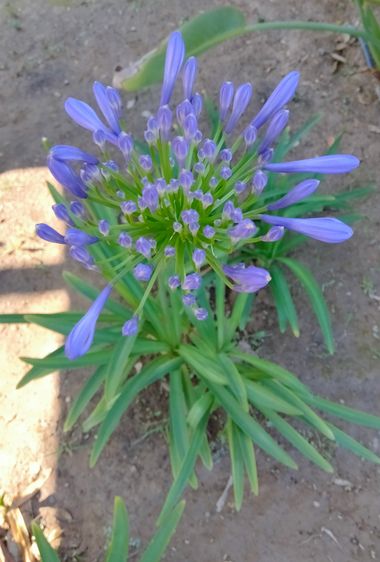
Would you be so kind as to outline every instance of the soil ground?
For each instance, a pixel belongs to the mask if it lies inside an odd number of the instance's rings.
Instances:
[[[0,73],[1,135],[0,164],[1,312],[51,312],[80,306],[64,287],[61,276],[62,269],[75,269],[58,248],[38,242],[33,234],[33,223],[50,220],[50,201],[45,184],[44,153],[39,142],[43,134],[53,142],[89,145],[89,136],[71,124],[63,111],[63,101],[68,95],[89,100],[92,80],[112,81],[113,68],[138,59],[186,18],[222,2],[194,0],[112,0],[3,0],[0,7]],[[1,487],[12,495],[22,494],[32,482],[41,482],[41,493],[28,508],[32,515],[40,515],[48,530],[59,528],[62,553],[66,560],[100,561],[111,520],[113,496],[122,495],[130,512],[132,536],[138,552],[152,534],[154,522],[171,481],[165,436],[159,432],[148,435],[154,411],[166,408],[166,397],[162,391],[155,399],[149,394],[137,403],[123,420],[95,470],[88,469],[89,440],[78,430],[67,436],[62,433],[62,419],[86,373],[71,372],[53,375],[16,391],[15,385],[27,369],[17,358],[21,355],[43,356],[56,347],[57,337],[33,326],[1,326]],[[380,533],[379,468],[342,452],[331,452],[336,474],[325,475],[301,459],[299,471],[294,474],[258,453],[261,487],[259,498],[247,496],[240,513],[234,511],[230,494],[221,514],[215,508],[229,477],[229,459],[221,450],[211,474],[200,469],[200,489],[186,493],[187,508],[165,559],[180,562],[339,562],[380,560]],[[276,360],[298,374],[320,394],[379,414],[379,396],[380,197],[377,193],[358,207],[364,217],[350,242],[337,248],[310,242],[298,256],[312,268],[323,287],[332,315],[337,351],[333,357],[326,356],[316,323],[300,289],[295,288],[302,330],[299,340],[278,332],[274,310],[264,290],[260,296],[253,327],[268,334],[259,347],[259,355]],[[346,61],[338,67],[332,55],[341,39],[333,35],[298,32],[274,32],[235,39],[202,56],[199,86],[214,94],[225,77],[234,81],[254,81],[257,105],[286,72],[297,67],[303,73],[298,95],[292,106],[292,128],[317,111],[324,111],[324,120],[293,156],[313,155],[322,152],[335,134],[344,130],[342,149],[360,156],[363,165],[355,174],[324,183],[323,190],[332,191],[376,181],[379,162],[379,82],[365,67],[359,45],[353,41],[342,53]],[[272,0],[265,3],[242,0],[229,2],[243,10],[248,19],[316,19],[330,22],[355,23],[357,18],[351,1]],[[143,111],[155,109],[158,87],[145,92],[123,96],[134,102],[126,113],[131,131],[137,135],[144,127]],[[367,445],[379,453],[380,432],[350,428]]]

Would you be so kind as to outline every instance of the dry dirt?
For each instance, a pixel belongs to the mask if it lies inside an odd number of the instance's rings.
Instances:
[[[92,80],[112,81],[113,68],[137,59],[176,27],[177,23],[220,2],[195,0],[112,0],[1,0],[0,65],[1,141],[0,168],[1,312],[56,311],[79,305],[64,287],[61,277],[62,268],[74,268],[56,248],[36,241],[32,224],[48,219],[50,200],[43,184],[48,172],[38,167],[44,164],[44,154],[39,141],[44,134],[53,142],[88,144],[88,136],[73,126],[63,112],[63,101],[68,95],[89,99]],[[136,545],[147,543],[170,482],[169,463],[164,435],[158,432],[142,439],[150,425],[153,411],[166,409],[165,395],[143,399],[126,416],[94,471],[88,468],[89,441],[77,430],[69,436],[62,434],[62,422],[69,403],[87,374],[78,372],[55,374],[16,392],[15,385],[26,369],[17,357],[21,355],[42,356],[56,347],[57,337],[41,329],[22,325],[1,327],[1,487],[13,494],[20,493],[33,481],[50,476],[28,509],[49,526],[62,528],[61,549],[66,560],[100,561],[111,518],[113,496],[119,494],[126,500],[131,518],[131,533]],[[180,562],[339,562],[380,560],[380,535],[379,468],[340,452],[333,453],[334,475],[325,475],[301,459],[299,473],[292,473],[259,453],[261,489],[259,498],[247,496],[240,514],[233,510],[230,495],[221,514],[214,508],[229,478],[229,459],[220,453],[211,474],[200,470],[200,489],[186,493],[187,509],[165,559]],[[293,370],[321,394],[379,414],[379,310],[380,280],[379,245],[379,194],[360,204],[364,219],[357,225],[354,239],[340,248],[311,243],[300,252],[300,257],[311,266],[324,289],[332,314],[337,350],[333,358],[326,356],[311,310],[300,292],[298,298],[302,329],[299,340],[278,333],[274,311],[263,291],[256,315],[256,327],[269,335],[260,346],[260,355],[276,360]],[[316,154],[324,150],[333,135],[344,130],[343,151],[355,153],[362,159],[361,169],[353,175],[324,183],[325,191],[377,181],[379,160],[379,81],[365,69],[359,45],[353,42],[344,52],[345,62],[334,72],[335,35],[276,32],[236,39],[202,56],[200,87],[214,93],[225,76],[235,81],[254,80],[257,100],[263,99],[282,75],[296,67],[303,73],[298,97],[292,105],[292,127],[316,111],[324,111],[324,121],[294,155]],[[356,16],[351,1],[319,2],[296,0],[262,2],[242,0],[229,2],[243,9],[249,19],[317,19],[332,22],[355,22]],[[126,112],[131,131],[137,135],[144,125],[143,110],[154,108],[158,87],[137,95],[124,96],[136,103]],[[379,453],[380,432],[352,429],[354,434]]]

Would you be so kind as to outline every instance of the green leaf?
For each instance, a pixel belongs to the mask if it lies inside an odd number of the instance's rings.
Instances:
[[[129,541],[129,525],[127,509],[123,500],[117,496],[114,500],[114,506],[112,530],[112,534],[111,541],[106,554],[105,562],[126,562],[128,557]]]
[[[57,554],[51,546],[45,537],[40,527],[33,521],[31,525],[33,536],[35,537],[36,541],[41,557],[41,562],[60,562]]]
[[[239,442],[241,452],[246,470],[250,484],[251,490],[253,494],[258,495],[258,489],[259,491],[257,468],[255,456],[254,447],[251,439],[244,433],[240,429],[236,427],[236,432]]]
[[[225,338],[226,325],[225,308],[225,284],[221,278],[217,274],[215,277],[215,292],[216,314],[216,319],[218,339],[218,349],[222,349],[224,344]]]
[[[380,465],[380,457],[353,438],[332,424],[329,423],[329,426],[333,433],[337,444],[338,445],[352,452],[360,457]]]
[[[302,414],[310,424],[323,434],[330,440],[334,440],[334,436],[327,423],[321,418],[293,392],[277,381],[264,381],[264,384],[270,387],[275,392],[291,403],[302,412]],[[302,396],[305,400],[309,397]]]
[[[26,314],[0,314],[0,324],[17,323],[26,323],[30,322],[26,319]]]
[[[185,501],[181,500],[169,515],[168,514],[150,543],[139,562],[159,562],[163,556],[166,549],[177,527],[185,507]]]
[[[248,303],[250,300],[252,306],[252,300],[251,300],[252,294],[245,293],[241,293],[236,296],[231,315],[227,323],[227,327],[226,332],[225,341],[228,342],[232,340],[235,334],[238,327],[242,322],[242,316],[246,309]]]
[[[228,390],[221,386],[209,383],[210,389],[216,397],[223,408],[226,412],[239,427],[245,433],[261,448],[271,456],[290,468],[297,469],[297,465],[293,460],[261,426],[257,421],[253,419],[250,415],[242,410],[240,405],[233,397]]]
[[[193,433],[188,449],[181,465],[180,470],[167,495],[165,502],[158,519],[157,524],[162,525],[179,499],[182,495],[190,478],[194,471],[196,462],[204,436],[207,427],[208,415],[205,415]]]
[[[64,354],[64,348],[62,347],[44,358],[37,358],[21,357],[21,360],[33,366],[55,369],[73,369],[80,368],[84,366],[98,365],[103,364],[108,362],[111,350],[111,348],[97,350],[95,349],[90,351],[86,354],[73,360],[68,359]]]
[[[380,429],[380,417],[358,410],[315,396],[309,396],[304,398],[308,403],[321,410],[346,421],[359,425],[362,425],[369,428]]]
[[[192,346],[185,344],[179,347],[178,351],[181,356],[200,376],[216,384],[223,385],[227,384],[228,382],[227,378],[223,370],[217,361],[200,353],[200,351]]]
[[[135,336],[127,337],[122,336],[113,348],[110,358],[107,364],[107,369],[105,387],[105,396],[107,401],[109,401],[114,397],[118,390],[121,383],[122,383],[133,366],[135,359],[130,360],[130,356],[135,344],[136,338],[136,334]]]
[[[200,421],[204,416],[207,411],[210,410],[213,404],[214,400],[210,392],[206,392],[200,396],[193,404],[188,414],[187,418],[187,422],[191,428],[195,429],[200,422]]]
[[[322,455],[299,433],[287,422],[274,412],[264,407],[258,409],[260,409],[265,416],[282,435],[296,448],[306,457],[326,472],[333,472],[333,468],[329,462],[324,459]]]
[[[74,425],[102,384],[104,380],[106,372],[106,366],[102,365],[90,376],[73,402],[67,415],[64,425],[64,431],[66,432],[70,430]]]
[[[169,412],[170,444],[170,451],[172,462],[172,471],[174,479],[177,476],[186,453],[189,446],[189,435],[186,422],[187,408],[185,397],[182,384],[182,378],[180,369],[170,372]],[[197,487],[197,479],[193,473],[190,484],[195,488]]]
[[[272,265],[269,271],[270,271],[272,278],[270,285],[272,290],[276,306],[280,331],[283,333],[285,331],[287,323],[289,323],[293,333],[297,337],[299,337],[299,330],[297,313],[294,304],[287,281],[281,269],[277,265]]]
[[[182,358],[169,358],[164,356],[153,360],[148,364],[137,374],[132,378],[127,381],[119,396],[107,413],[105,418],[101,425],[92,450],[90,460],[90,466],[94,466],[107,442],[118,425],[122,416],[133,401],[140,392],[151,384],[180,366],[182,362]]]
[[[311,394],[307,387],[293,374],[284,368],[277,364],[248,353],[241,352],[240,350],[236,349],[231,352],[230,356],[234,357],[251,365],[258,369],[260,371],[281,382],[285,385],[294,390],[303,394],[310,395]]]
[[[329,312],[322,291],[311,272],[307,267],[292,259],[283,257],[278,259],[280,262],[285,264],[294,274],[300,281],[304,288],[308,296],[315,314],[319,322],[327,349],[332,355],[334,352],[334,345]]]
[[[229,418],[226,425],[226,429],[229,448],[231,463],[231,469],[233,482],[235,505],[236,510],[240,511],[242,505],[244,493],[244,462],[239,442],[239,438],[237,434],[240,430]]]
[[[41,314],[26,314],[25,317],[26,321],[67,336],[74,326],[83,316],[85,312],[61,312],[63,313]],[[97,339],[105,341],[113,341],[115,336],[112,332],[110,335],[110,329],[109,327],[105,330],[98,329],[96,332]],[[120,322],[120,318],[115,318],[115,316],[110,314],[101,314],[98,321],[99,323],[106,322]],[[107,337],[108,333],[110,337]]]
[[[258,407],[262,407],[293,416],[301,415],[301,411],[291,404],[278,396],[268,388],[259,383],[251,381],[247,381],[245,382],[249,399],[251,403]]]
[[[244,308],[241,313],[239,324],[239,329],[243,331],[246,327],[251,317],[252,312],[252,308],[255,297],[255,293],[251,293],[247,294],[247,299],[246,299]]]
[[[248,411],[249,407],[246,387],[242,377],[236,366],[226,354],[222,353],[217,356],[217,360],[219,364],[224,371],[226,375],[230,389],[245,411]]]
[[[228,6],[224,7],[220,7],[198,15],[180,27],[186,46],[186,56],[198,55],[215,45],[225,40],[225,35],[234,30],[242,28],[245,24],[245,18],[241,11],[233,7]],[[144,56],[130,67],[119,73],[117,77],[122,87],[129,91],[136,91],[161,81],[162,79],[166,48],[166,39],[159,47]]]

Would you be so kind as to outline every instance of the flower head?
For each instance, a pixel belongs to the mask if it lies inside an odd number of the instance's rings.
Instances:
[[[194,90],[198,66],[196,58],[185,59],[185,46],[181,33],[177,31],[169,36],[165,60],[161,96],[156,112],[148,117],[145,129],[142,133],[148,146],[146,150],[125,130],[120,96],[114,88],[95,82],[93,92],[98,108],[98,113],[85,102],[70,97],[65,103],[65,110],[75,122],[92,133],[96,155],[69,145],[58,145],[49,150],[48,165],[51,173],[75,199],[68,207],[62,203],[54,207],[54,212],[68,227],[64,235],[45,225],[37,225],[37,234],[48,241],[70,245],[70,255],[89,269],[97,269],[109,276],[104,259],[99,259],[98,244],[115,267],[115,277],[131,272],[149,293],[162,268],[167,268],[168,286],[173,290],[179,287],[186,293],[199,290],[204,272],[212,269],[238,292],[256,292],[271,280],[267,270],[244,264],[220,266],[228,261],[229,255],[246,243],[277,242],[288,228],[324,242],[340,242],[352,236],[351,228],[334,218],[289,218],[270,214],[297,203],[311,195],[319,185],[317,179],[305,179],[275,201],[273,188],[278,173],[334,174],[350,172],[359,165],[359,159],[350,155],[331,155],[290,162],[273,161],[274,146],[289,120],[287,105],[296,91],[300,74],[295,70],[284,77],[255,116],[248,113],[254,87],[248,82],[235,87],[231,81],[223,82],[219,94],[219,123],[212,134],[202,128],[202,96]],[[123,334],[130,335],[138,331],[140,311],[137,307],[136,313],[123,327]],[[182,81],[183,99],[175,106],[172,102],[174,88],[179,77]],[[205,319],[208,312],[193,303],[193,296],[187,296],[184,302],[193,304],[195,318]],[[90,209],[93,201],[99,209],[104,205],[104,214],[95,219]],[[249,124],[243,128],[240,124],[246,117]]]

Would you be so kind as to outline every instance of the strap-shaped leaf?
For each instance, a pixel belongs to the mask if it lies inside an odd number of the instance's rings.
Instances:
[[[380,457],[353,438],[329,422],[329,426],[334,434],[337,445],[338,445],[352,452],[360,457],[380,465]]]
[[[112,532],[111,540],[106,555],[105,562],[126,562],[128,557],[129,541],[129,523],[127,510],[124,502],[121,498],[117,496],[114,501]]]
[[[158,519],[157,524],[162,525],[182,495],[186,487],[188,481],[194,471],[196,462],[204,436],[207,427],[208,415],[206,414],[193,433],[186,455],[183,460],[180,470],[171,487],[167,495],[165,502]]]
[[[244,433],[236,426],[235,426],[241,452],[245,467],[248,477],[250,483],[250,487],[253,494],[258,495],[259,486],[258,482],[258,478],[256,461],[253,443],[249,436]]]
[[[125,378],[133,366],[134,362],[130,357],[134,347],[136,339],[136,334],[135,336],[125,337],[121,336],[114,347],[108,362],[107,365],[107,369],[105,387],[105,396],[107,401],[109,401],[114,397],[122,383],[124,382]]]
[[[185,501],[181,500],[175,507],[170,514],[167,515],[142,556],[139,562],[159,562],[162,558],[169,543],[174,533],[182,515],[185,507]]]
[[[69,431],[74,425],[102,384],[105,378],[106,372],[106,366],[102,365],[90,376],[73,402],[67,415],[64,425],[64,431]]]
[[[333,468],[329,462],[298,432],[287,422],[283,419],[276,412],[260,406],[259,408],[265,416],[282,435],[296,448],[306,457],[326,472],[333,472]]]
[[[334,402],[317,396],[308,396],[310,397],[304,398],[307,402],[322,411],[352,423],[376,429],[380,429],[380,417],[340,404]]]
[[[147,365],[135,376],[128,380],[116,401],[107,413],[105,418],[101,425],[91,453],[90,462],[91,467],[95,465],[103,449],[114,431],[118,425],[122,416],[139,393],[145,388],[180,366],[182,362],[182,358],[171,358],[163,356],[153,360]]]
[[[231,354],[231,356],[236,358],[249,364],[256,368],[260,371],[281,382],[285,385],[302,394],[311,395],[309,389],[293,374],[279,365],[270,361],[260,358],[255,355],[243,352],[235,348]]]
[[[280,331],[283,333],[286,328],[288,322],[296,338],[300,336],[297,313],[295,307],[289,288],[287,281],[283,272],[278,266],[272,264],[270,271],[272,278],[271,285],[270,283],[276,306]]]
[[[301,415],[301,411],[293,405],[280,397],[274,392],[259,383],[252,381],[245,381],[249,400],[253,404],[258,407],[260,406],[289,415],[294,416]]]
[[[262,449],[271,456],[290,468],[297,469],[296,463],[261,426],[261,425],[248,414],[242,410],[240,405],[227,389],[218,385],[208,383],[211,390],[225,411],[240,428],[246,434]]]
[[[227,378],[229,387],[234,395],[241,405],[244,410],[248,412],[249,408],[248,403],[247,390],[242,376],[236,366],[228,356],[227,354],[221,353],[217,356],[217,361],[225,373]]]
[[[282,257],[277,259],[289,268],[299,280],[303,286],[308,296],[315,314],[320,325],[321,329],[327,349],[331,354],[334,353],[334,345],[329,312],[321,289],[311,272],[307,267],[295,260]]]
[[[330,440],[334,440],[334,436],[327,423],[319,416],[302,400],[293,392],[285,387],[277,381],[264,381],[263,383],[293,405],[302,412],[302,414],[310,424],[323,434]]]
[[[30,322],[26,318],[27,315],[22,313],[18,314],[14,313],[16,314],[0,314],[0,324],[17,323],[26,323]]]
[[[244,493],[244,461],[240,447],[239,438],[237,434],[240,430],[232,421],[229,417],[226,425],[226,429],[229,449],[231,462],[231,468],[233,484],[235,505],[236,510],[240,511],[242,505]]]
[[[221,366],[214,360],[206,355],[200,354],[199,350],[190,345],[184,344],[179,347],[179,353],[183,358],[201,377],[220,385],[228,384],[227,378]]]
[[[31,525],[32,528],[32,532],[36,540],[39,551],[41,558],[41,562],[60,562],[58,555],[55,551],[51,546],[45,537],[40,527],[33,521]]]

